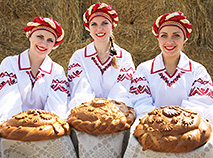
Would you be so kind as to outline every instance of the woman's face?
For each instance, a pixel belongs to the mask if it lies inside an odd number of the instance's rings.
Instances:
[[[34,32],[29,39],[30,43],[30,53],[32,53],[37,56],[45,58],[47,54],[48,55],[52,50],[52,48],[53,48],[56,41],[55,36],[51,33],[45,30],[38,30]]]
[[[89,24],[90,34],[94,40],[94,41],[103,42],[108,42],[109,40],[109,38],[112,34],[112,25],[109,20],[108,20],[105,18],[101,16],[96,16],[98,17],[94,17]]]
[[[181,29],[175,26],[165,26],[160,30],[158,39],[159,45],[160,48],[163,53],[163,56],[166,57],[179,57],[181,49],[182,49],[185,42],[184,37],[184,35]]]

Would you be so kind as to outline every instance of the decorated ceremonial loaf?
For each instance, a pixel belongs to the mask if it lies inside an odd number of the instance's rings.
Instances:
[[[43,140],[52,139],[60,137],[64,135],[69,135],[70,133],[70,128],[68,123],[64,120],[59,118],[56,114],[44,111],[45,110],[35,109],[25,111],[21,112],[16,115],[15,115],[10,119],[6,121],[2,124],[0,126],[0,131],[1,137],[3,137],[9,139],[25,141],[36,141]]]
[[[122,131],[130,128],[136,117],[136,114],[133,108],[126,106],[126,104],[122,102],[118,102],[114,100],[110,100],[102,98],[96,98],[92,100],[93,101],[83,103],[79,106],[74,107],[72,110],[67,122],[71,124],[74,128],[80,131],[92,134],[109,134]]]
[[[154,151],[161,152],[184,153],[192,150],[206,143],[210,138],[211,133],[212,129],[209,121],[203,118],[193,111],[188,109],[184,109],[177,106],[164,106],[159,109],[154,109],[141,119],[134,132],[134,134],[138,139],[138,140],[143,147],[143,150],[150,149]]]

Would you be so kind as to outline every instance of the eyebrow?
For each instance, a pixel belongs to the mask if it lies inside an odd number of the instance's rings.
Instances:
[[[180,31],[176,31],[178,32],[173,32],[173,34],[180,33],[182,32]],[[161,32],[160,34],[164,33],[165,34],[169,34],[166,32]]]

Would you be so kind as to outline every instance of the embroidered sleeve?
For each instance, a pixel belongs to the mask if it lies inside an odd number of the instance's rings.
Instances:
[[[10,118],[19,112],[21,112],[22,108],[21,109],[22,102],[21,97],[18,86],[18,82],[17,75],[12,66],[10,58],[7,58],[3,60],[0,66],[0,110],[0,122]]]
[[[11,72],[9,72],[6,70],[4,71],[3,69],[1,73],[0,71],[0,91],[3,90],[4,87],[11,86],[15,84],[17,84],[18,80],[17,82],[17,77],[15,73]]]
[[[183,100],[182,105],[182,107],[186,108],[193,109],[198,112],[199,112],[199,114],[205,118],[209,119],[212,124],[213,122],[213,112],[212,114],[213,106],[213,86],[211,78],[209,74],[207,73],[206,69],[202,66],[201,66],[197,68],[196,67],[194,81],[192,85],[191,90],[189,94],[189,96],[187,100]]]
[[[68,82],[65,80],[63,80],[53,79],[51,87],[54,91],[59,91],[67,94],[68,95],[69,95],[68,86]]]
[[[45,110],[49,112],[52,112],[56,114],[63,119],[65,119],[68,117],[66,116],[67,110],[67,98],[69,94],[68,88],[68,84],[66,76],[64,70],[58,71],[57,69],[57,73],[55,72],[54,72],[51,74],[55,76],[53,76],[51,86],[48,95],[46,103],[44,109]],[[60,69],[64,69],[62,68],[57,68]]]
[[[118,73],[117,82],[115,82],[114,86],[113,86],[108,95],[108,99],[113,99],[119,101],[121,101],[125,103],[129,106],[132,106],[128,93],[132,77],[133,77],[133,73],[135,72],[135,67],[133,62],[130,53],[129,53],[124,50],[123,49],[121,54],[122,58],[123,58],[120,63],[118,63],[120,67],[120,71]]]
[[[193,84],[192,85],[192,86],[189,96],[207,96],[212,99],[213,99],[213,86],[212,81],[210,76],[207,72],[205,68],[202,66],[200,66],[196,71]]]
[[[143,74],[142,68],[143,70],[142,66],[139,66],[134,75],[132,79],[130,88],[129,93],[133,106],[137,114],[138,115],[144,112],[148,112],[150,110],[154,108],[151,94],[148,81],[147,80],[144,73]]]
[[[78,52],[74,53],[70,60],[68,68],[68,75],[67,75],[69,87],[70,95],[69,103],[68,104],[68,108],[70,109],[81,104],[83,102],[92,100],[95,96],[94,92],[93,92],[89,81],[88,80],[86,73],[82,65],[83,59],[76,53],[80,53],[82,52]]]
[[[199,79],[195,80],[192,86],[191,93],[190,91],[190,96],[200,95],[201,96],[208,96],[213,99],[213,90],[212,92],[213,88],[212,89],[213,85],[210,79],[209,81],[208,79],[206,80],[202,78],[197,78]]]
[[[131,80],[135,71],[135,67],[133,62],[132,59],[131,55],[128,53],[127,53],[124,61],[121,66],[120,72],[117,79],[117,82],[131,82]]]

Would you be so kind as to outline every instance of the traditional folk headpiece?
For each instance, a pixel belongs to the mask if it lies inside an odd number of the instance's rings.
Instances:
[[[44,30],[48,31],[54,35],[56,39],[55,45],[54,45],[53,49],[55,49],[61,44],[64,39],[64,31],[61,26],[58,22],[49,17],[35,17],[32,21],[27,23],[27,24],[28,25],[23,28],[26,33],[26,37],[29,38],[32,34],[34,32],[37,30]]]
[[[116,11],[111,8],[111,6],[104,3],[96,3],[98,4],[94,4],[90,6],[84,14],[83,17],[83,23],[85,27],[85,29],[89,31],[89,24],[91,20],[95,17],[100,16],[104,17],[109,20],[112,24],[113,30],[117,25],[118,19],[118,15]]]
[[[188,21],[183,13],[179,12],[171,12],[173,13],[168,13],[164,14],[157,18],[157,19],[154,23],[152,27],[152,31],[154,35],[154,36],[158,38],[159,32],[163,27],[168,26],[175,26],[179,27],[182,31],[184,35],[185,39],[188,39],[192,30],[192,24]]]

